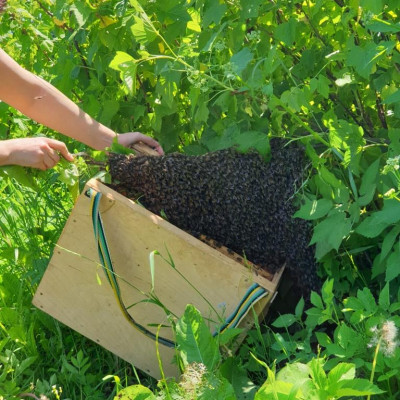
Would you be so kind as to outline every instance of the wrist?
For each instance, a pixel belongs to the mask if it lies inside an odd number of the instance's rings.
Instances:
[[[1,141],[0,142],[0,166],[10,165],[12,162],[11,158],[12,153],[11,148],[11,140],[3,140]]]
[[[93,140],[88,141],[84,144],[86,144],[93,148],[93,149],[102,151],[106,149],[111,147],[116,137],[118,141],[118,134],[110,129],[106,128],[106,129],[102,131],[102,135],[97,135],[93,136]],[[83,141],[84,143],[84,140],[80,140]]]

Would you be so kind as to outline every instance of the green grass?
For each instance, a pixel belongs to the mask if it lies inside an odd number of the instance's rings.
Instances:
[[[36,288],[45,270],[62,229],[73,205],[72,196],[67,186],[58,180],[58,172],[51,171],[40,174],[40,179],[32,178],[29,188],[8,177],[4,177],[0,182],[0,363],[0,394],[6,399],[12,399],[22,393],[34,393],[38,396],[44,393],[48,398],[77,399],[104,399],[113,398],[116,386],[113,378],[103,379],[107,376],[118,376],[126,384],[138,382],[136,373],[131,366],[34,307],[31,303]]]

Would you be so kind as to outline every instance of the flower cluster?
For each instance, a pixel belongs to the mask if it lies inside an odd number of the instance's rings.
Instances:
[[[397,340],[398,329],[393,321],[387,321],[383,323],[381,328],[375,327],[371,328],[371,332],[374,334],[368,346],[371,347],[376,347],[380,343],[381,348],[384,355],[388,357],[393,356],[395,351],[399,344]]]
[[[207,370],[206,366],[204,364],[195,362],[187,365],[183,374],[181,378],[181,382],[179,383],[180,387],[184,390],[185,394],[195,394],[197,389],[202,385],[203,378]]]

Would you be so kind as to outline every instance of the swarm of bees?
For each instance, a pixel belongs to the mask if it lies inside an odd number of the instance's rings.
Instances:
[[[240,153],[233,149],[222,150],[198,156],[189,156],[175,153],[159,157],[155,156],[128,156],[115,154],[110,157],[109,164],[114,189],[128,197],[138,201],[149,210],[165,218],[173,224],[197,237],[204,235],[211,238],[270,272],[274,272],[284,264],[295,284],[302,294],[307,294],[311,289],[317,290],[320,285],[316,272],[314,248],[309,246],[311,235],[311,228],[307,221],[292,217],[296,210],[293,200],[296,191],[301,183],[304,167],[303,150],[296,146],[283,146],[282,141],[275,140],[271,142],[271,159],[267,162],[257,153]]]

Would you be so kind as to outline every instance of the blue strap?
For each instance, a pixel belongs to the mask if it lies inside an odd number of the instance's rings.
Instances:
[[[110,255],[102,220],[99,209],[102,193],[89,188],[86,194],[91,199],[92,221],[94,233],[96,241],[99,258],[104,272],[116,298],[118,304],[124,316],[135,328],[148,337],[166,346],[171,348],[175,347],[175,342],[165,338],[157,336],[135,320],[128,311],[123,301],[120,288]],[[255,283],[249,287],[241,301],[231,315],[228,316],[224,322],[212,335],[215,336],[222,333],[228,329],[237,327],[252,306],[262,298],[270,294],[266,289]]]

